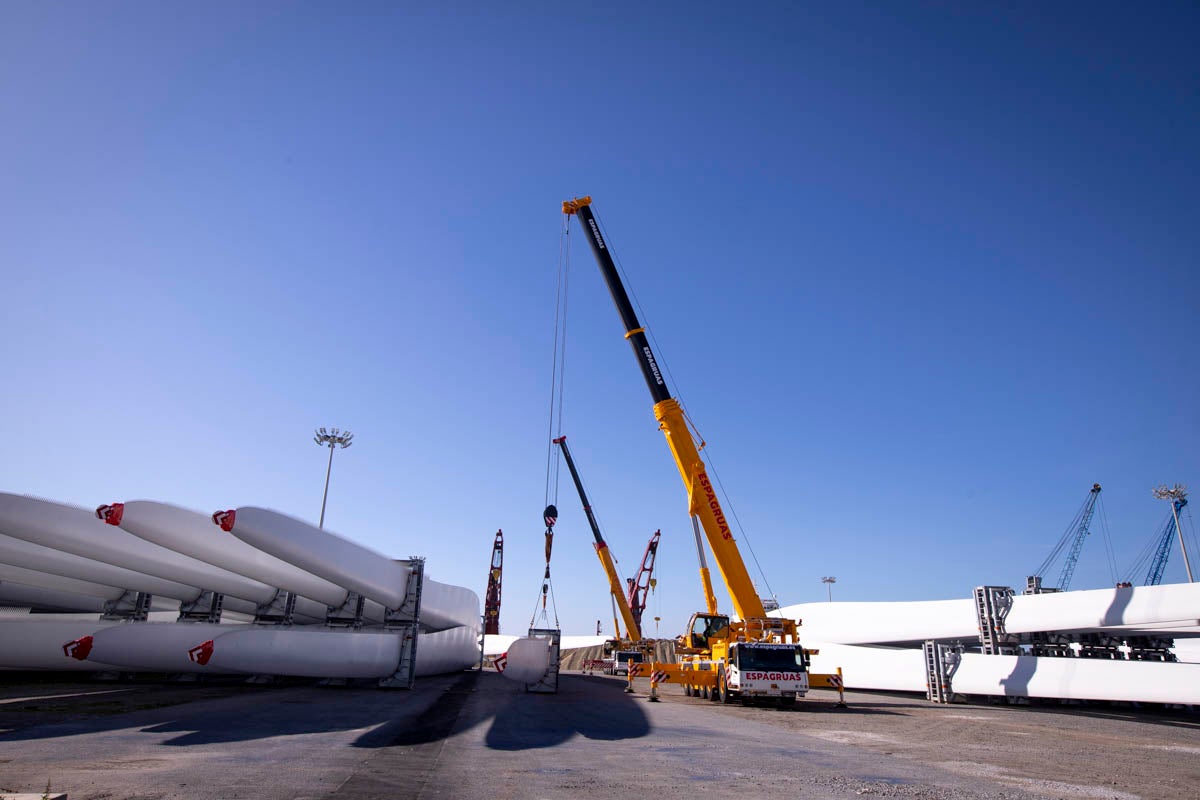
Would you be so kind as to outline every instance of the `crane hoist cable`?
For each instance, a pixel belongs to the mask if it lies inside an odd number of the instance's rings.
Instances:
[[[564,222],[560,236],[558,260],[550,396],[548,420],[550,434],[547,438],[547,446],[543,520],[545,524],[545,569],[540,594],[540,616],[545,621],[548,616],[547,601],[554,614],[554,627],[560,627],[553,591],[550,565],[553,545],[554,526],[558,515],[557,507],[559,478],[559,463],[553,442],[556,430],[561,434],[565,368],[567,306],[570,253],[569,226]],[[529,627],[533,627],[539,615],[539,604],[536,603]]]
[[[1100,513],[1101,526],[1107,561],[1110,573],[1111,582],[1114,586],[1119,580],[1119,575],[1109,526],[1103,497],[1100,497],[1098,502]]]
[[[549,432],[547,438],[545,500],[547,505],[557,502],[558,481],[559,475],[557,453],[552,440],[562,434],[563,399],[565,380],[566,330],[570,253],[569,225],[564,222],[560,236],[557,270],[554,331],[550,397],[548,418]]]

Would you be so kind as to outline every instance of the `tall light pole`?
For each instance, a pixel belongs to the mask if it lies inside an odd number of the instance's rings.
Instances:
[[[1158,499],[1165,499],[1171,501],[1175,526],[1189,582],[1194,582],[1193,575],[1178,515],[1178,509],[1186,504],[1186,486],[1178,483],[1171,487],[1164,485],[1156,487],[1153,491],[1154,497]]]
[[[827,588],[828,600],[830,602],[832,601],[831,590],[832,584],[836,583],[836,577],[832,576],[826,576],[821,578],[822,582],[826,584]]]
[[[320,517],[319,528],[323,527],[332,463],[333,454],[335,447],[339,446],[343,449],[351,445],[354,434],[348,431],[343,432],[336,428],[328,429],[321,427],[315,431],[314,442],[321,446],[329,446],[330,452]]]

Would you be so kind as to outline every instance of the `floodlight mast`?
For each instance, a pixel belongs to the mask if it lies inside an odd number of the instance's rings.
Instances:
[[[831,590],[832,584],[836,583],[836,577],[832,576],[825,576],[820,579],[827,587],[827,592],[828,602],[832,602]]]
[[[1193,574],[1178,515],[1179,509],[1186,505],[1187,487],[1177,482],[1172,488],[1165,485],[1160,485],[1153,490],[1154,498],[1170,500],[1176,530],[1189,583],[1194,582]]]
[[[351,445],[354,434],[349,431],[341,431],[337,427],[327,430],[324,426],[314,431],[314,442],[321,446],[328,446],[330,451],[320,517],[319,528],[323,527],[334,449],[339,446],[343,449]]]

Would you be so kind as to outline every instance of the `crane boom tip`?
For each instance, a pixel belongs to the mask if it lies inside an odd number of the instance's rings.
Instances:
[[[569,215],[573,215],[581,208],[585,206],[589,206],[591,202],[591,196],[585,196],[562,202],[563,213]]]

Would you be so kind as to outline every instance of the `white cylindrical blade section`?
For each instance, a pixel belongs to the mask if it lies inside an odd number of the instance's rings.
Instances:
[[[477,635],[481,626],[481,613],[479,597],[475,592],[464,587],[442,583],[426,577],[423,582],[421,601],[420,621],[423,625],[435,630],[462,626],[474,630]]]
[[[820,674],[835,674],[838,668],[842,668],[845,687],[855,689],[875,689],[893,691],[925,691],[926,683],[924,657],[922,649],[877,647],[858,645],[850,645],[804,640],[804,647],[820,651],[811,657],[811,671]]]
[[[384,678],[392,675],[398,667],[403,641],[402,634],[394,632],[362,632],[273,628],[246,628],[214,638],[209,666],[248,673],[331,678]],[[418,635],[416,675],[423,676],[462,671],[478,664],[478,641],[473,631],[461,627],[445,631]]]
[[[275,589],[265,584],[205,563],[141,539],[96,518],[94,512],[49,501],[0,492],[0,529],[8,535],[88,558],[133,569],[165,579],[186,583],[256,603],[268,603],[275,594]]]
[[[124,590],[117,587],[56,575],[49,573],[0,563],[0,582],[13,582],[30,586],[82,595],[88,595],[106,600],[116,600],[124,594]]]
[[[609,640],[609,637],[587,634],[589,635],[562,635],[559,650],[564,651],[587,647],[594,647],[602,645]],[[522,637],[506,634],[484,635],[484,656],[494,656],[505,652],[514,640]]]
[[[390,608],[400,607],[404,602],[410,570],[405,566],[358,544],[304,522],[270,510],[254,507],[243,507],[236,510],[231,532],[241,540],[300,568],[376,601]]]
[[[64,651],[64,646],[71,642],[88,636],[119,623],[99,622],[94,617],[90,620],[63,621],[55,620],[0,620],[0,667],[11,669],[36,669],[82,671],[108,670],[113,668],[98,662],[80,661],[70,657]]]
[[[562,635],[560,642],[560,650],[568,650],[586,647],[593,647],[603,645],[609,637],[592,635]]]
[[[442,631],[419,635],[417,644],[416,673],[417,677],[458,672],[477,666],[480,658],[478,625],[474,628],[461,626]]]
[[[396,670],[400,658],[401,636],[394,633],[386,633],[270,628],[254,628],[226,634],[214,639],[209,668],[260,674],[338,678],[375,678],[389,676]]]
[[[495,656],[506,652],[511,644],[521,637],[505,634],[488,634],[484,636],[483,652],[485,656]]]
[[[201,623],[147,623],[130,623],[104,629],[94,634],[88,659],[118,666],[136,668],[158,672],[237,672],[226,668],[206,666],[202,663],[205,659],[202,649],[205,643],[230,632],[248,627],[241,625],[217,625]]]
[[[549,666],[550,643],[547,639],[531,638],[519,638],[508,647],[506,665],[503,674],[505,678],[524,684],[536,683],[546,676]]]
[[[1152,630],[1156,627],[1195,624],[1200,606],[1200,584],[1174,584],[1144,587],[1128,587],[1012,596],[1012,605],[1004,619],[1004,629],[1011,634],[1051,631],[1076,632],[1119,628],[1126,631]],[[974,639],[978,634],[978,622],[973,599],[932,601],[807,603],[783,607],[771,615],[802,620],[801,641],[807,644],[809,639],[850,644],[918,642],[929,640]]]
[[[1080,658],[1013,656],[994,656],[966,653],[952,678],[952,688],[956,693],[1086,700],[1145,702],[1191,705],[1200,704],[1200,665],[1179,663]]]
[[[1151,625],[1162,622],[1168,623],[1191,620],[1193,624],[1200,615],[1200,583],[1129,587],[1014,596],[1011,609],[1005,619],[1005,630],[1010,633],[1046,631],[1098,629],[1113,626]]]
[[[0,534],[0,561],[16,566],[97,583],[106,584],[134,591],[139,591],[183,601],[195,600],[202,592],[199,588],[148,575],[119,566],[82,557],[27,541]]]
[[[818,602],[785,606],[769,615],[801,621],[800,639],[806,646],[809,639],[825,642],[855,643],[918,642],[933,639],[976,638],[978,631],[973,599],[958,600],[883,602]]]
[[[164,503],[140,500],[123,503],[119,526],[138,537],[207,563],[317,601],[325,606],[340,606],[348,594],[345,589],[254,547],[214,526],[211,516]]]
[[[98,614],[104,610],[105,599],[91,595],[81,594],[5,581],[0,581],[0,603],[24,606],[44,612],[80,612]]]

